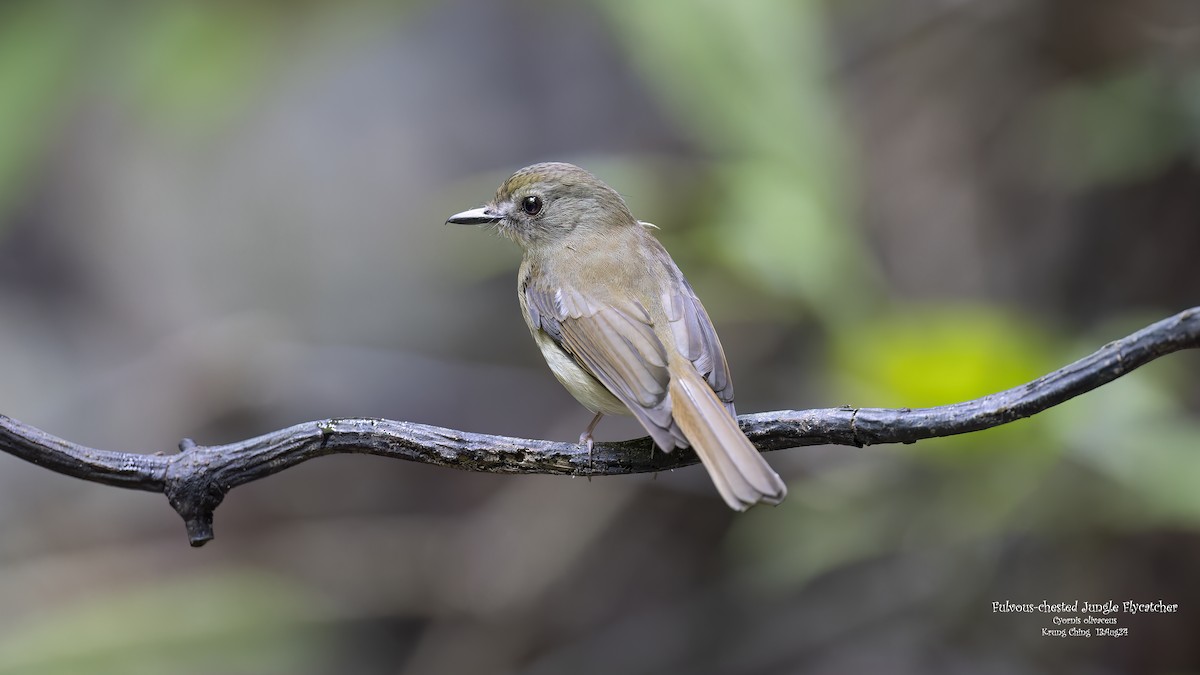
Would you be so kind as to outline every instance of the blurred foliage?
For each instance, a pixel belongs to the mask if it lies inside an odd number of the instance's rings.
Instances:
[[[169,2],[142,4],[119,33],[128,40],[121,46],[118,67],[128,81],[129,95],[145,107],[147,121],[178,124],[181,128],[209,129],[225,121],[259,95],[268,75],[282,53],[279,44],[281,29],[296,19],[275,4],[219,2],[210,3]]]
[[[1045,331],[1030,323],[994,307],[944,304],[927,306],[905,305],[902,311],[874,315],[830,341],[831,372],[838,380],[832,384],[835,395],[862,407],[928,407],[962,401],[1023,384],[1062,364],[1052,357],[1059,351]]]
[[[845,461],[803,481],[780,507],[788,516],[781,520],[749,517],[738,521],[727,544],[731,556],[740,562],[747,585],[764,591],[810,584],[816,577],[868,561],[907,555],[940,556],[953,549],[972,550],[995,540],[999,532],[1054,536],[1097,529],[1136,532],[1160,527],[1194,529],[1200,525],[1200,458],[1195,451],[1200,425],[1181,403],[1187,382],[1169,384],[1174,368],[1160,362],[1030,419],[963,436],[921,441],[912,446],[854,452]],[[1053,346],[1042,331],[979,308],[923,309],[910,316],[884,318],[857,341],[839,342],[834,354],[838,372],[849,378],[836,387],[867,403],[934,405],[969,399],[1029,381],[1096,347],[1096,342],[1080,344],[1076,350]],[[917,323],[927,327],[926,340],[913,340]],[[986,556],[974,564],[987,565]]]
[[[1200,143],[1200,131],[1194,120],[1188,120],[1181,90],[1158,71],[1146,67],[1105,75],[1090,80],[1072,81],[1050,91],[1043,102],[1045,147],[1052,155],[1049,159],[1056,178],[1075,188],[1124,183],[1140,180],[1159,172],[1185,148]]]
[[[801,586],[821,574],[877,556],[973,542],[1006,527],[1059,459],[1055,446],[1045,441],[1047,430],[1039,417],[961,436],[926,440],[902,448],[871,450],[880,457],[849,462],[804,481],[783,506],[791,530],[807,533],[801,538],[781,536],[777,525],[749,519],[739,522],[730,546],[756,571],[759,585]],[[833,401],[864,407],[928,407],[967,400],[1023,384],[1067,362],[1045,332],[1025,321],[987,306],[947,305],[914,306],[865,319],[831,340],[828,363]]]
[[[994,307],[946,304],[925,306],[908,305],[901,311],[875,315],[836,335],[830,342],[830,390],[839,401],[862,407],[928,407],[968,400],[1024,384],[1070,361],[1043,329]],[[1036,441],[1044,432],[1036,418],[954,438],[930,439],[919,444],[921,451],[944,449],[958,461],[965,450],[989,448],[1008,453],[1037,445],[1036,454],[1052,455]]]
[[[87,25],[96,12],[94,7],[74,5],[77,9],[69,10],[63,2],[19,2],[0,5],[0,236],[8,219],[3,217],[26,180],[39,164],[57,126],[66,116],[78,72],[73,66],[79,58]]]
[[[1182,403],[1184,386],[1168,384],[1176,369],[1170,364],[1163,363],[1148,367],[1137,377],[1124,378],[1121,386],[1102,387],[1075,401],[1064,404],[1058,414],[1047,420],[1047,428],[1070,449],[1071,456],[1109,477],[1114,485],[1134,495],[1141,508],[1128,510],[1116,516],[1114,521],[1124,528],[1137,529],[1152,527],[1200,527],[1200,491],[1194,487],[1200,483],[1200,458],[1195,449],[1200,435],[1200,424]]]
[[[319,613],[305,590],[257,572],[231,572],[212,576],[155,580],[126,588],[107,589],[29,619],[0,638],[0,673],[7,675],[65,675],[85,672],[94,675],[237,673],[313,673],[314,659],[328,648],[309,626]]]
[[[871,273],[853,227],[849,226],[846,137],[827,76],[821,6],[813,2],[756,2],[732,4],[711,0],[697,3],[681,0],[649,3],[617,0],[598,3],[653,88],[698,145],[714,156],[715,186],[704,202],[704,227],[712,229],[709,250],[736,273],[781,296],[802,299],[822,320],[835,321],[856,313],[870,298]]]

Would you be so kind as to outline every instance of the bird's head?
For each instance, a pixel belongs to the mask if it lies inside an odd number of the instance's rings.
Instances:
[[[632,226],[636,222],[623,200],[617,192],[585,170],[568,163],[540,163],[520,169],[502,184],[491,201],[483,206],[453,215],[446,223],[483,225],[495,228],[498,233],[513,240],[527,250],[559,242],[573,235],[603,233],[606,228]]]

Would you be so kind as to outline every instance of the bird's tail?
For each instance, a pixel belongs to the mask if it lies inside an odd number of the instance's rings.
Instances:
[[[672,377],[669,388],[674,419],[705,466],[719,492],[730,507],[742,512],[759,501],[777,505],[785,498],[787,490],[785,484],[741,431],[735,419],[700,375],[689,368],[683,374]]]

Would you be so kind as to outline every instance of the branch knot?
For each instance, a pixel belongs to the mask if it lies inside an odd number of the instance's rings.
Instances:
[[[227,490],[216,480],[207,457],[206,448],[196,444],[190,439],[184,439],[179,443],[181,453],[171,457],[166,470],[164,492],[170,504],[184,520],[190,544],[194,547],[202,546],[213,538],[213,512],[222,501]]]

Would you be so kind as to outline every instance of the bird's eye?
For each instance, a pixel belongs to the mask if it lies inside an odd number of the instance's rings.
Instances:
[[[521,206],[523,211],[530,216],[537,215],[542,209],[543,205],[541,198],[534,196],[527,196],[522,202]]]

